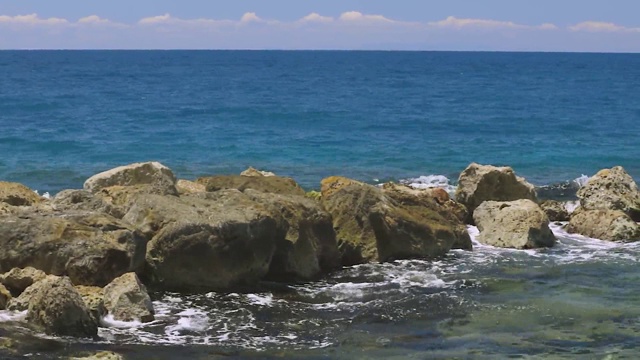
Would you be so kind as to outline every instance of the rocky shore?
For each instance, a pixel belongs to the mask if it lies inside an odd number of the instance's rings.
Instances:
[[[579,191],[580,207],[570,213],[561,202],[549,200],[539,201],[533,186],[508,167],[471,164],[460,174],[457,190],[453,199],[443,188],[417,189],[394,183],[375,186],[336,175],[323,179],[319,191],[305,192],[294,180],[251,168],[239,175],[209,176],[192,181],[177,179],[170,169],[157,162],[129,164],[87,178],[82,190],[64,190],[51,199],[42,198],[23,184],[0,182],[0,310],[26,311],[25,323],[47,334],[94,338],[104,317],[109,316],[118,321],[154,321],[154,310],[146,288],[192,293],[256,288],[262,281],[288,283],[313,281],[344,266],[415,258],[437,259],[452,249],[474,250],[466,226],[475,224],[480,232],[478,241],[492,246],[525,249],[554,246],[556,240],[549,228],[550,221],[564,221],[568,231],[604,240],[619,241],[640,241],[640,192],[635,182],[622,167],[600,170]]]

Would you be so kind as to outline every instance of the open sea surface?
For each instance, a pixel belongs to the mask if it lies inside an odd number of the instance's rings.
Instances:
[[[156,160],[170,167],[181,179],[216,174],[236,174],[250,166],[295,178],[306,190],[317,189],[322,178],[339,174],[374,184],[391,180],[422,186],[443,186],[453,191],[458,175],[470,162],[512,166],[518,174],[536,185],[544,196],[569,201],[578,185],[601,168],[622,165],[636,180],[640,180],[640,54],[474,53],[418,52],[245,51],[0,51],[0,180],[20,182],[42,193],[82,187],[84,180],[95,173],[132,162]],[[552,249],[519,251],[500,249],[475,243],[474,252],[454,251],[438,261],[404,261],[348,267],[317,282],[291,285],[265,284],[255,293],[212,293],[196,295],[152,293],[158,318],[150,324],[120,323],[105,317],[100,342],[46,337],[31,332],[18,321],[25,314],[0,311],[0,359],[20,359],[27,355],[48,360],[107,348],[131,359],[290,358],[480,359],[519,358],[634,359],[640,354],[640,243],[614,243],[567,234],[558,223],[552,227],[560,242]],[[473,237],[478,229],[468,227]]]

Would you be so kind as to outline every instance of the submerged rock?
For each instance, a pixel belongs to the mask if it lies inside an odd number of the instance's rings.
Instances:
[[[620,165],[609,169],[600,170],[597,174],[590,178],[584,186],[577,193],[582,208],[586,210],[619,210],[625,213],[635,221],[640,221],[640,192],[637,185],[631,176]]]
[[[388,261],[397,259],[440,256],[448,252],[461,234],[454,224],[418,197],[407,193],[388,191],[349,179],[338,177],[330,177],[322,181],[322,202],[326,210],[332,215],[334,228],[337,235],[339,248],[341,252],[343,265],[349,265],[372,261]]]
[[[36,192],[24,185],[19,183],[8,182],[0,181],[0,203],[5,203],[11,206],[30,206],[39,203],[43,200]]]
[[[589,237],[603,240],[616,241],[636,241],[640,240],[640,225],[634,221],[626,214],[619,210],[586,210],[582,208],[572,214],[571,219],[567,227],[567,231],[571,233],[577,233]]]
[[[16,267],[32,266],[49,274],[69,276],[75,284],[104,286],[116,277],[131,271],[139,271],[143,268],[146,245],[146,239],[128,225],[106,214],[91,213],[74,215],[33,215],[29,217],[20,217],[12,216],[0,218],[0,273]]]
[[[93,337],[97,336],[97,325],[92,319],[87,308],[82,299],[82,298],[68,278],[51,275],[31,286],[36,288],[33,292],[29,302],[26,321],[42,329],[45,333],[55,335],[81,337]]]
[[[552,200],[545,200],[539,205],[546,214],[550,221],[568,221],[570,217],[569,211],[566,208],[564,203],[558,201]]]
[[[174,174],[169,168],[158,162],[146,162],[142,163],[136,163],[118,167],[106,171],[95,175],[86,180],[84,184],[84,189],[93,193],[95,193],[101,189],[114,186],[152,185],[167,194],[176,194],[175,184],[177,180]]]
[[[18,296],[28,287],[34,283],[43,279],[46,277],[46,273],[32,267],[27,267],[23,268],[13,268],[8,272],[0,275],[0,283],[7,287],[14,296]]]
[[[112,315],[115,320],[122,321],[134,321],[149,322],[154,320],[154,311],[152,303],[145,286],[142,284],[135,273],[127,273],[115,279],[104,288],[104,306],[108,313]]]
[[[537,202],[535,187],[523,178],[517,177],[511,167],[497,167],[489,165],[481,165],[476,163],[472,163],[459,175],[458,186],[455,196],[456,201],[465,205],[469,209],[469,214],[473,214],[474,210],[484,201],[510,201],[522,199],[526,199]]]
[[[247,189],[251,189],[267,193],[283,194],[304,196],[305,192],[293,179],[289,178],[274,176],[254,176],[232,175],[219,175],[221,176],[202,177],[197,179],[196,183],[204,185],[207,192],[212,192],[225,189],[236,189],[243,192]]]
[[[476,208],[473,214],[473,218],[480,232],[478,239],[481,243],[498,247],[522,249],[529,249],[543,247],[551,247],[555,244],[556,239],[549,227],[549,221],[546,215],[538,205],[530,200],[523,199],[508,202],[486,201]]]

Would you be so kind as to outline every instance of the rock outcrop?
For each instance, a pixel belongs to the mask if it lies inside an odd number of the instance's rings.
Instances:
[[[521,177],[517,177],[511,167],[497,167],[489,165],[480,165],[472,162],[459,176],[458,185],[455,196],[456,201],[465,205],[468,209],[471,216],[475,210],[483,201],[510,201],[522,199],[527,199],[536,202],[537,200],[534,186]]]
[[[39,195],[25,185],[17,183],[0,181],[0,203],[4,203],[13,206],[30,206],[38,203],[44,200]]]
[[[546,200],[539,204],[540,206],[547,216],[550,221],[568,221],[570,218],[570,214],[566,208],[564,203],[558,201],[552,200]]]
[[[580,200],[581,207],[586,210],[619,210],[625,213],[636,222],[640,221],[640,192],[636,183],[630,175],[620,165],[609,169],[600,170],[597,174],[590,178],[584,186],[578,191],[577,195]]]
[[[144,263],[146,239],[129,225],[106,214],[90,213],[77,215],[44,215],[36,214],[28,217],[6,216],[0,219],[0,272],[6,272],[15,267],[20,268],[30,266],[50,274],[69,276],[74,284],[104,286],[113,279],[127,272],[142,270]]]
[[[143,163],[136,163],[114,168],[95,175],[86,180],[84,184],[84,189],[93,193],[95,193],[104,188],[115,186],[125,186],[148,185],[158,189],[159,193],[176,195],[177,193],[175,186],[177,179],[171,170],[167,167],[158,162],[147,162]]]
[[[571,233],[577,233],[585,236],[602,240],[617,241],[636,241],[640,240],[640,225],[634,221],[625,213],[619,210],[587,210],[580,208],[573,213],[570,221],[567,227],[567,231]]]
[[[13,296],[18,296],[28,287],[32,285],[32,284],[45,278],[47,276],[43,271],[30,267],[24,268],[14,268],[0,276],[0,284],[2,284],[11,292]]]
[[[211,192],[227,189],[235,189],[243,192],[247,189],[251,189],[266,193],[297,195],[304,196],[305,192],[293,179],[289,178],[274,176],[254,176],[232,175],[219,175],[221,176],[202,177],[197,179],[196,183],[201,184],[205,186],[206,191]]]
[[[498,247],[522,249],[529,249],[543,247],[552,247],[557,240],[549,228],[549,221],[546,215],[538,205],[530,200],[516,200],[507,202],[486,201],[476,208],[473,214],[473,218],[480,232],[477,240],[481,243]]]
[[[104,288],[104,306],[107,311],[115,320],[122,321],[134,321],[149,322],[154,320],[154,311],[152,303],[145,286],[141,282],[135,273],[127,273],[115,279]]]
[[[326,210],[332,215],[342,259],[343,265],[349,265],[372,261],[388,261],[397,259],[441,256],[451,249],[460,234],[457,228],[436,210],[420,202],[418,197],[405,194],[386,193],[382,189],[346,178],[330,177],[322,181],[322,202]]]
[[[70,280],[66,277],[61,277],[50,275],[44,279],[34,284],[37,288],[33,293],[29,301],[28,309],[26,321],[42,329],[45,333],[50,334],[63,336],[86,337],[93,337],[97,336],[97,325],[92,319],[87,308],[80,295],[73,286]]]

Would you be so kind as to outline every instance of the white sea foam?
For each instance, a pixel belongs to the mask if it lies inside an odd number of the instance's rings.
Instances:
[[[263,294],[265,295],[257,294],[249,294],[245,296],[249,302],[250,303],[255,305],[266,306],[270,306],[272,305],[274,301],[273,296],[272,294]]]
[[[49,200],[50,198],[51,200],[51,196],[49,192],[45,192],[41,195],[40,195],[38,190],[34,190],[35,194],[41,197]]]
[[[590,178],[589,176],[582,174],[581,176],[573,180],[573,182],[577,184],[580,187],[582,187],[586,185]]]
[[[111,314],[109,314],[102,318],[100,322],[102,326],[107,327],[122,328],[120,329],[131,328],[137,328],[142,327],[143,323],[139,321],[125,321],[115,320]]]
[[[170,326],[166,327],[165,332],[168,334],[173,335],[178,334],[183,331],[198,332],[202,332],[208,329],[209,325],[209,319],[207,315],[204,311],[197,309],[187,309],[183,311],[176,314],[181,317],[177,320],[177,324]]]
[[[6,310],[0,310],[0,322],[6,322],[21,321],[25,319],[27,314],[27,311],[23,311],[19,312]]]
[[[446,190],[450,195],[454,194],[457,187],[451,184],[449,179],[443,175],[428,175],[426,176],[420,176],[416,178],[413,178],[402,180],[400,182],[414,188],[419,189],[438,188],[442,188]]]
[[[573,200],[575,201],[568,201],[564,203],[564,206],[567,211],[571,214],[572,213],[577,209],[580,204],[581,203],[577,200]]]

